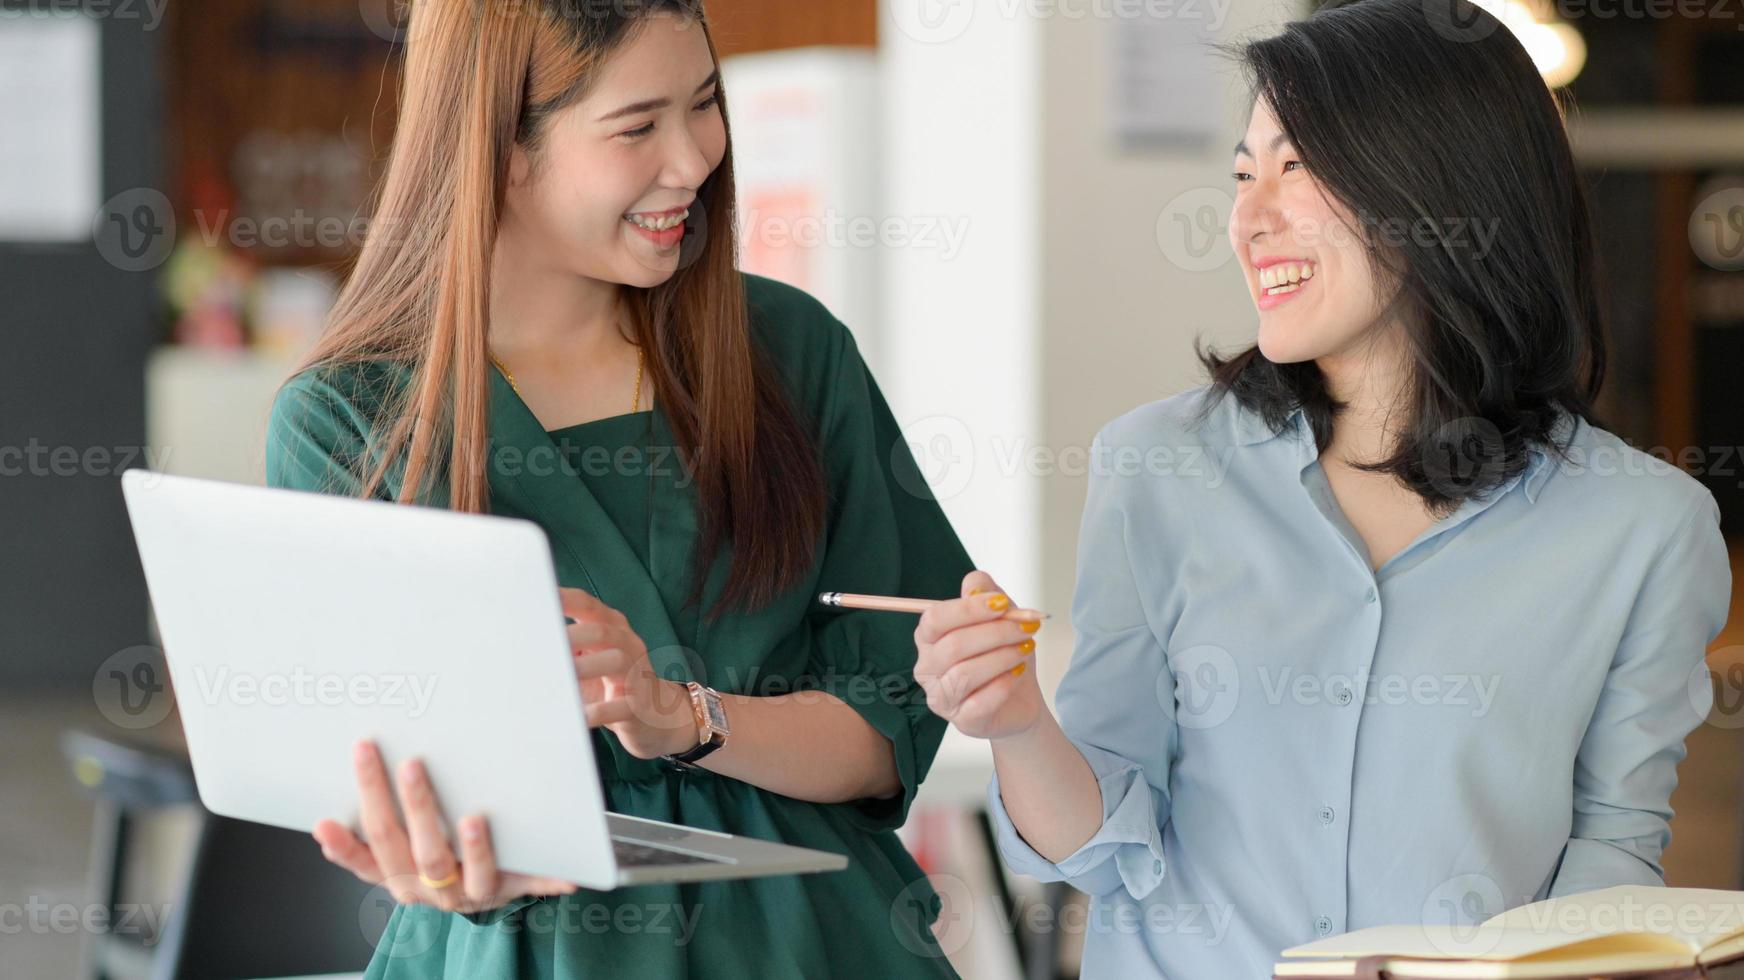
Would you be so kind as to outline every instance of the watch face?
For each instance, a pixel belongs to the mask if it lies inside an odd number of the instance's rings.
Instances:
[[[704,697],[705,710],[710,727],[723,734],[729,732],[723,704],[718,695],[708,691]]]

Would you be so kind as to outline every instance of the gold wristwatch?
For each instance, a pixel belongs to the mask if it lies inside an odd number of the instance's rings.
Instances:
[[[678,771],[696,770],[695,762],[723,745],[730,733],[723,702],[718,692],[691,680],[687,685],[697,728],[699,745],[679,755],[664,755],[660,757]]]

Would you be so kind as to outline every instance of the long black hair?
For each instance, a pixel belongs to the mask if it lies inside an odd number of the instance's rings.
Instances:
[[[1390,456],[1358,467],[1395,476],[1436,512],[1445,514],[1466,498],[1482,497],[1523,470],[1532,445],[1555,447],[1550,434],[1564,411],[1598,425],[1594,405],[1604,378],[1606,353],[1591,216],[1565,130],[1563,110],[1510,30],[1466,0],[1354,0],[1328,5],[1280,34],[1235,48],[1257,99],[1265,99],[1314,180],[1354,215],[1384,296],[1397,290],[1383,315],[1402,324],[1410,365],[1403,390],[1408,419]],[[1329,444],[1339,404],[1316,363],[1273,364],[1254,346],[1227,358],[1195,347],[1212,380],[1212,404],[1230,393],[1277,429],[1300,406],[1321,446]]]

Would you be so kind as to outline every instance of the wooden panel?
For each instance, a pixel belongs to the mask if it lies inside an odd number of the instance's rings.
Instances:
[[[814,45],[876,46],[876,0],[706,0],[705,4],[721,56],[742,53]]]
[[[170,4],[166,24],[166,116],[169,193],[177,205],[179,228],[227,237],[263,264],[339,264],[356,251],[353,237],[335,229],[358,210],[380,173],[392,140],[400,51],[381,35],[394,23],[395,0],[206,0],[196,6]],[[876,39],[876,0],[710,0],[706,5],[722,55],[813,45],[873,46]],[[289,222],[279,248],[257,243],[257,221]]]

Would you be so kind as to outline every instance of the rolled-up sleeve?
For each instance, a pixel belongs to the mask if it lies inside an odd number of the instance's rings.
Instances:
[[[1712,696],[1705,664],[1706,649],[1725,624],[1731,591],[1731,574],[1717,507],[1711,495],[1704,493],[1652,565],[1637,596],[1576,758],[1572,829],[1550,893],[1553,897],[1622,884],[1664,884],[1660,857],[1670,838],[1671,796],[1676,784],[1676,766],[1685,756],[1685,738],[1706,716]]]
[[[1081,523],[1072,616],[1076,642],[1072,660],[1055,696],[1063,731],[1086,758],[1099,783],[1103,807],[1102,825],[1086,843],[1057,863],[1048,861],[1022,839],[1002,801],[997,774],[987,792],[1000,854],[1012,870],[1045,881],[1065,881],[1091,895],[1108,895],[1123,887],[1138,900],[1157,888],[1166,870],[1162,833],[1169,814],[1168,783],[1176,735],[1174,688],[1165,653],[1145,613],[1134,571],[1126,500],[1144,478],[1093,468]],[[1110,440],[1107,429],[1093,443],[1091,459],[1103,459]]]

